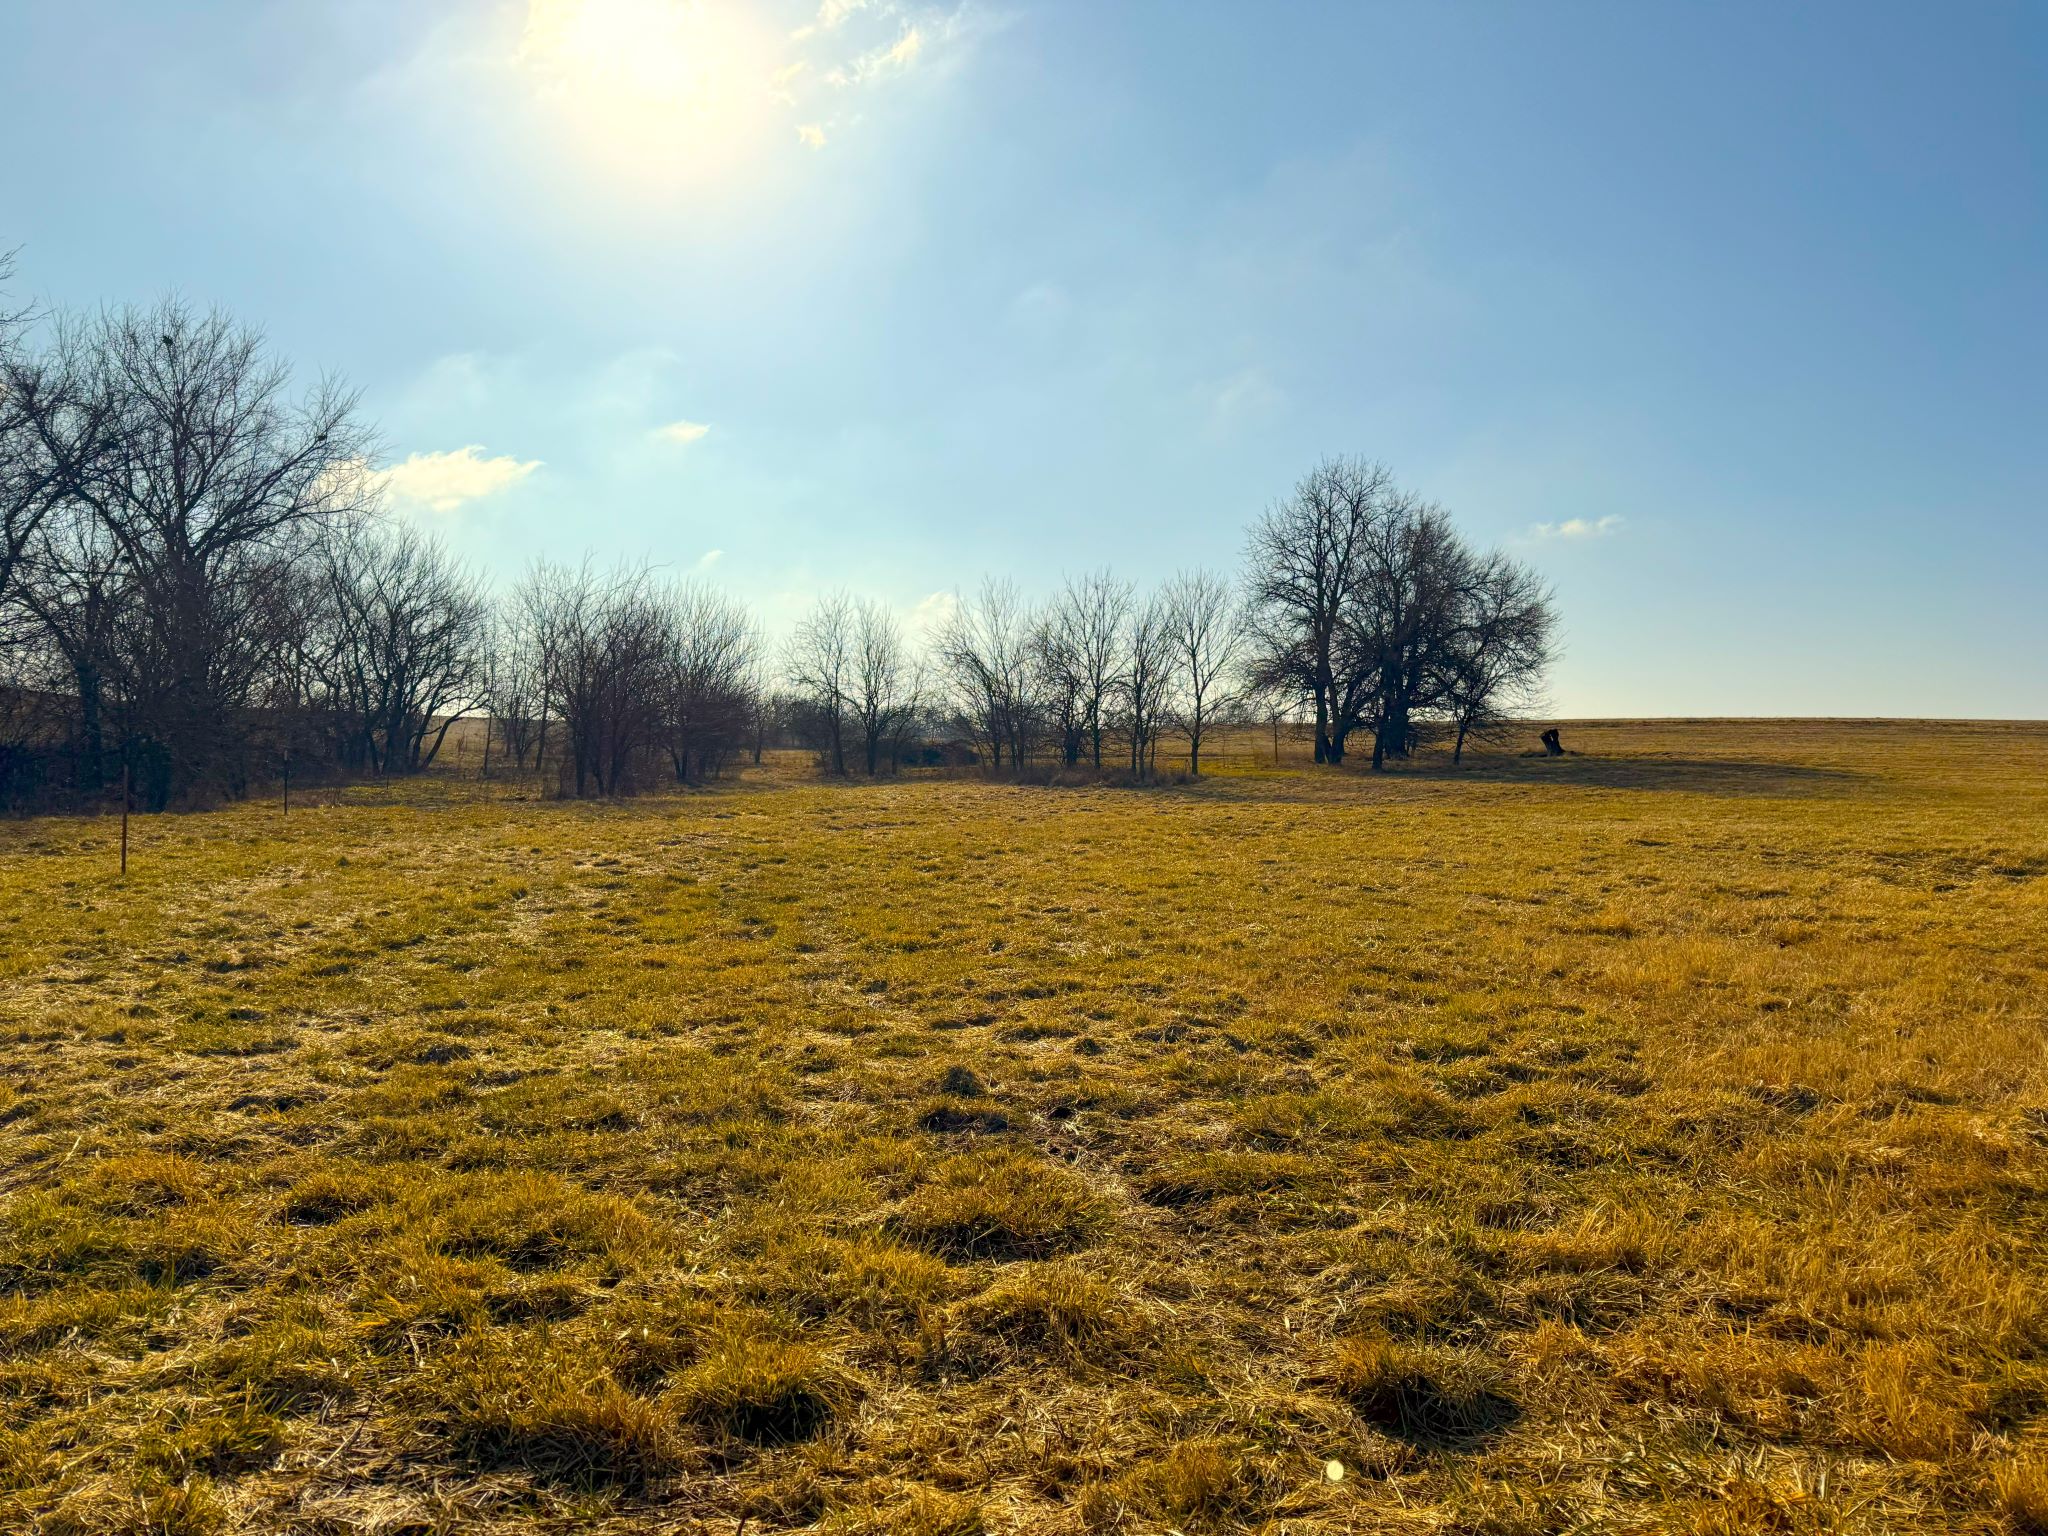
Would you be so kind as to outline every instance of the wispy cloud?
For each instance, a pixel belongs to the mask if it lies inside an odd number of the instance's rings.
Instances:
[[[1215,390],[1211,402],[1211,422],[1219,428],[1230,428],[1241,424],[1269,419],[1286,407],[1286,396],[1263,367],[1254,366],[1239,371]]]
[[[823,0],[813,21],[796,28],[791,34],[792,40],[803,41],[822,31],[829,31],[838,27],[851,15],[868,8],[872,0]]]
[[[539,460],[523,461],[511,456],[486,457],[482,445],[471,444],[456,450],[414,454],[372,477],[396,504],[446,514],[470,502],[490,497],[520,482],[542,466]]]
[[[793,106],[797,103],[796,89],[797,83],[810,67],[805,61],[799,60],[777,69],[772,78],[772,95],[776,101],[786,106]]]
[[[1595,520],[1577,517],[1558,522],[1533,524],[1529,534],[1536,539],[1580,540],[1608,536],[1623,526],[1625,519],[1618,515],[1608,515]]]
[[[699,573],[705,573],[712,569],[723,556],[725,552],[721,549],[715,548],[707,551],[695,562],[694,570]]]
[[[709,424],[685,420],[677,420],[655,429],[654,435],[660,440],[680,445],[687,445],[698,441],[707,435],[710,430]]]
[[[911,25],[893,43],[880,46],[858,55],[847,63],[828,72],[825,78],[828,83],[838,86],[868,82],[884,76],[906,70],[916,62],[924,48],[924,36],[919,27]]]
[[[861,103],[871,95],[905,89],[914,78],[938,79],[978,51],[979,41],[1004,22],[1002,15],[974,0],[824,0],[811,20],[788,34],[793,59],[774,73],[771,89],[776,100],[795,117],[798,142],[815,151],[848,136],[868,113]]]
[[[913,633],[932,635],[944,628],[956,615],[960,608],[960,600],[954,592],[940,591],[929,594],[914,605],[909,613],[910,627]]]

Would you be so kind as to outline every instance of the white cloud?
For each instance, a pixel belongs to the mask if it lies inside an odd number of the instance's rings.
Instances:
[[[909,616],[911,633],[930,636],[942,629],[959,612],[960,600],[954,592],[940,591],[929,594],[913,606]]]
[[[817,149],[823,148],[827,141],[827,135],[822,125],[814,123],[798,124],[796,131],[799,141],[808,148]]]
[[[714,548],[705,552],[695,563],[694,570],[699,573],[708,572],[723,556],[725,552],[721,549]]]
[[[446,514],[469,502],[491,496],[519,483],[541,466],[541,460],[522,461],[510,456],[484,457],[484,447],[474,444],[455,450],[414,454],[372,477],[399,504]]]
[[[810,68],[805,61],[798,60],[776,70],[772,78],[772,94],[775,100],[784,106],[795,106],[797,101],[795,87],[799,79]]]
[[[916,62],[923,49],[924,39],[921,29],[914,25],[907,28],[893,44],[875,48],[854,58],[847,64],[831,71],[825,77],[829,83],[838,86],[864,82],[907,69]]]
[[[916,60],[923,47],[922,36],[919,30],[913,26],[906,31],[894,46],[881,56],[881,63],[898,67],[906,67]]]
[[[683,420],[678,420],[655,429],[654,435],[661,440],[681,445],[687,445],[698,441],[707,435],[710,430],[709,424]]]
[[[1607,536],[1621,527],[1625,521],[1620,515],[1608,515],[1595,520],[1577,517],[1554,523],[1539,523],[1532,526],[1531,536],[1541,539],[1583,539]]]
[[[791,35],[793,40],[802,41],[820,31],[829,31],[843,23],[848,16],[867,8],[871,0],[822,0],[815,20],[794,30]]]

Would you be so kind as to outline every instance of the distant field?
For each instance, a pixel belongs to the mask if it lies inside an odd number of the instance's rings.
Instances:
[[[1375,776],[1246,761],[1199,785],[1138,790],[1013,787],[962,777],[825,785],[793,753],[720,790],[593,807],[447,778],[135,823],[132,873],[118,883],[112,820],[0,822],[0,1528],[35,1532],[829,1531],[1817,1532],[2048,1531],[2048,726],[1652,721],[1565,726],[1565,760],[1504,753]]]

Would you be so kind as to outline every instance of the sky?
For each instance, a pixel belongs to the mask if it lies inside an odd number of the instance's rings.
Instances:
[[[0,0],[0,96],[17,131],[0,167],[0,249],[17,248],[14,297],[71,310],[178,294],[258,324],[305,377],[344,376],[379,429],[389,503],[503,582],[536,557],[647,560],[724,585],[779,628],[833,587],[881,597],[917,623],[992,573],[1034,593],[1100,565],[1147,584],[1183,568],[1238,569],[1246,524],[1326,454],[1377,458],[1469,532],[1535,563],[1555,585],[1565,645],[1549,691],[1559,715],[2048,716],[2048,8],[2035,4],[1232,4],[993,0],[244,0]]]

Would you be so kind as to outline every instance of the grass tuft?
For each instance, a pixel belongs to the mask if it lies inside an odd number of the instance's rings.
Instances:
[[[1350,1338],[1339,1342],[1319,1378],[1377,1430],[1416,1443],[1456,1443],[1476,1440],[1505,1428],[1519,1416],[1520,1409],[1507,1394],[1504,1374],[1498,1367],[1471,1351],[1439,1346],[1414,1346],[1383,1338]]]
[[[1105,1281],[1068,1261],[1044,1263],[1022,1262],[1006,1266],[984,1291],[953,1306],[947,1318],[949,1347],[984,1364],[999,1363],[1006,1358],[1105,1363],[1130,1356],[1137,1343],[1127,1308]]]
[[[486,1468],[516,1468],[541,1481],[584,1490],[613,1487],[635,1490],[686,1465],[686,1446],[669,1411],[663,1404],[627,1391],[580,1356],[560,1354],[532,1339],[519,1343],[485,1334],[467,1342],[430,1368],[424,1382],[429,1408],[453,1449]]]
[[[679,1411],[690,1420],[731,1438],[758,1444],[780,1444],[806,1439],[821,1430],[840,1410],[850,1394],[848,1381],[810,1346],[735,1327],[713,1342],[701,1360],[680,1378],[675,1389]]]
[[[1109,1226],[1109,1207],[1080,1176],[1057,1164],[1014,1151],[998,1150],[946,1159],[900,1207],[892,1219],[893,1230],[908,1241],[954,1259],[1002,1259],[1043,1258],[1085,1247]]]
[[[2013,1457],[1993,1468],[1992,1479],[1996,1507],[2016,1536],[2048,1536],[2048,1452],[2036,1449]]]

